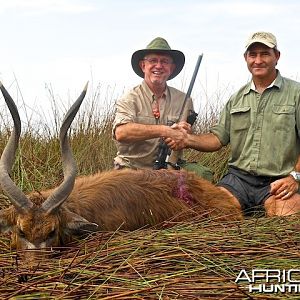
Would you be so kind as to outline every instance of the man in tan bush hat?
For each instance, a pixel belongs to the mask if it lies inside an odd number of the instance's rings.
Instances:
[[[280,57],[276,37],[270,32],[257,32],[252,34],[246,42],[244,56],[248,69],[252,75],[252,80],[232,95],[221,113],[218,124],[212,127],[209,134],[194,135],[187,132],[181,141],[166,140],[172,149],[192,148],[201,151],[215,151],[226,145],[230,144],[231,150],[228,173],[222,178],[218,185],[227,192],[235,201],[237,206],[247,213],[260,208],[265,208],[267,215],[290,215],[300,211],[300,196],[299,192],[300,172],[300,83],[281,76],[280,72],[276,67]]]
[[[113,135],[116,142],[118,152],[114,160],[115,168],[119,168],[128,167],[137,169],[142,168],[152,168],[158,154],[160,138],[169,137],[176,141],[179,137],[181,138],[182,132],[173,129],[169,126],[167,126],[168,122],[176,122],[179,117],[184,101],[185,97],[184,93],[168,85],[167,81],[177,76],[183,68],[185,61],[185,56],[181,51],[171,49],[167,41],[161,37],[157,37],[149,43],[145,49],[139,50],[134,52],[131,59],[131,64],[135,73],[143,79],[142,83],[134,88],[117,101],[116,106],[116,114],[113,126]],[[191,127],[186,121],[188,115],[193,109],[192,99],[188,99],[185,108],[178,126],[190,132]]]

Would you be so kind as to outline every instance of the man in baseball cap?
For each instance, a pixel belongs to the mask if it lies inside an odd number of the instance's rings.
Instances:
[[[228,202],[232,202],[246,214],[263,210],[268,216],[285,216],[300,212],[300,195],[299,191],[300,177],[300,83],[282,76],[277,68],[280,55],[276,38],[272,33],[262,31],[251,34],[245,45],[244,58],[251,76],[251,80],[232,95],[221,112],[219,122],[211,128],[209,134],[187,134],[177,147],[170,144],[171,149],[191,148],[201,151],[216,151],[229,144],[231,152],[228,163],[228,173],[217,183],[220,188],[228,193]]]

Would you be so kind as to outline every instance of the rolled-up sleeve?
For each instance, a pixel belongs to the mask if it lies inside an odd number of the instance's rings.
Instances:
[[[229,144],[230,140],[230,111],[229,106],[228,108],[230,102],[229,101],[222,111],[220,115],[219,122],[215,125],[211,127],[210,132],[216,135],[220,141],[223,146]]]
[[[120,125],[129,123],[134,122],[135,117],[134,104],[133,106],[134,101],[133,96],[132,94],[128,93],[117,101],[115,105],[115,111],[116,109],[115,117],[113,122],[112,133],[114,139],[115,137],[115,133],[116,127]]]

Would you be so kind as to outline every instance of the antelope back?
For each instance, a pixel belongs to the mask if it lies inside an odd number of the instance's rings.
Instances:
[[[172,219],[181,220],[185,220],[191,216],[203,216],[203,218],[212,217],[223,221],[242,220],[243,218],[241,210],[230,199],[226,193],[205,179],[201,178],[190,172],[169,170],[138,170],[125,169],[121,170],[111,170],[87,176],[78,177],[75,182],[74,188],[65,203],[64,208],[68,209],[90,221],[99,224],[99,230],[108,231],[120,229],[133,230],[151,225],[160,225],[165,221]]]

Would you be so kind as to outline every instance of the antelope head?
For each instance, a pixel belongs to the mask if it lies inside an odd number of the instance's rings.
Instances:
[[[59,246],[65,236],[79,229],[83,226],[94,225],[82,217],[70,211],[62,205],[67,199],[73,188],[77,171],[77,167],[71,151],[67,135],[70,126],[86,94],[87,88],[87,84],[79,97],[66,114],[61,127],[59,136],[64,178],[63,182],[45,198],[42,194],[35,193],[30,196],[26,196],[12,180],[10,174],[15,158],[21,132],[21,122],[17,107],[8,92],[0,81],[0,88],[6,103],[13,119],[14,128],[4,149],[0,161],[0,182],[2,189],[9,198],[12,205],[9,207],[0,211],[0,232],[11,232],[12,236],[12,245],[18,249],[26,250],[42,249],[54,246]],[[41,199],[34,199],[40,197]]]

